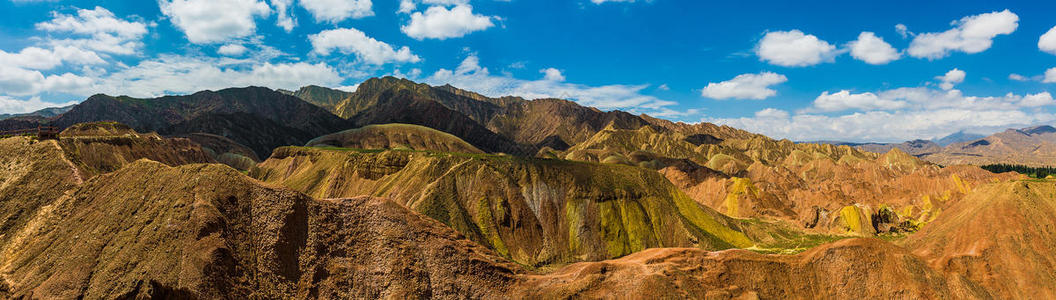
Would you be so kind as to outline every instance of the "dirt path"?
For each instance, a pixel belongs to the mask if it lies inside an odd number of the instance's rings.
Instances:
[[[62,160],[68,164],[73,171],[73,176],[75,180],[76,184],[80,185],[85,181],[78,167],[71,161],[66,157],[65,152],[59,145],[58,142],[53,140],[48,142],[58,150],[59,155]]]

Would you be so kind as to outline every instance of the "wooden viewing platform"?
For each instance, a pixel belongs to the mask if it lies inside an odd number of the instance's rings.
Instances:
[[[40,139],[57,139],[59,131],[58,127],[50,126],[39,126],[35,128],[20,129],[16,130],[0,131],[0,137],[17,136],[29,135],[30,136],[35,136]]]

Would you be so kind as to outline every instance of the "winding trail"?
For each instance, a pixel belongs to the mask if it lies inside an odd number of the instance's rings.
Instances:
[[[80,185],[85,181],[78,167],[71,161],[66,157],[65,152],[59,145],[57,141],[53,140],[48,142],[58,150],[60,159],[69,165],[73,172],[73,176],[75,180],[76,184]]]

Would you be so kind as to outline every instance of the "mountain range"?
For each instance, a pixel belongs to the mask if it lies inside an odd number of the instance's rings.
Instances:
[[[976,166],[928,162],[932,159],[1000,158],[1024,161],[1045,159],[1056,129],[1042,125],[944,146],[928,141],[905,143],[911,148],[790,142],[710,123],[687,124],[619,111],[603,111],[560,99],[493,98],[449,86],[432,86],[392,77],[368,79],[353,93],[310,85],[292,92],[250,86],[147,99],[97,94],[57,116],[29,116],[0,120],[2,128],[61,126],[57,140],[20,136],[0,139],[0,279],[0,298],[604,298],[622,294],[634,298],[1048,298],[1056,296],[1056,263],[1048,253],[1056,242],[1052,219],[1056,182],[1012,173],[993,174]],[[943,142],[969,137],[962,133]]]
[[[960,132],[944,138],[933,141],[925,140],[916,140],[895,144],[855,144],[843,143],[867,151],[881,153],[897,148],[928,161],[944,165],[972,164],[977,165],[1002,164],[1021,165],[1039,167],[1052,167],[1056,162],[1056,128],[1045,125],[1016,129],[1010,129],[987,136],[968,134]]]

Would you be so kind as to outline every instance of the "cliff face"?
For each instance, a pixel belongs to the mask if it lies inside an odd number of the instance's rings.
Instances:
[[[24,230],[13,233],[12,242],[1,245],[5,297],[109,299],[116,298],[281,298],[406,297],[477,298],[504,293],[518,267],[501,261],[488,250],[463,239],[446,227],[387,201],[373,198],[314,200],[299,193],[264,187],[234,170],[221,165],[189,165],[174,168],[150,161],[138,161],[116,172],[98,176],[33,215]]]
[[[141,134],[122,124],[110,122],[99,122],[97,123],[83,123],[72,126],[61,132],[58,144],[67,158],[78,167],[85,178],[114,171],[137,160],[146,158],[173,166],[187,164],[217,162],[200,145],[186,138],[163,138],[156,134]]]
[[[699,247],[707,249],[720,249],[749,246],[753,244],[742,232],[730,228],[734,223],[711,210],[697,204],[655,172],[633,167],[484,155],[465,155],[400,151],[366,152],[287,147],[278,149],[273,156],[250,172],[251,176],[270,183],[277,183],[319,198],[330,198],[369,195],[388,198],[444,223],[470,238],[522,264],[541,265],[617,257],[652,247]]]

